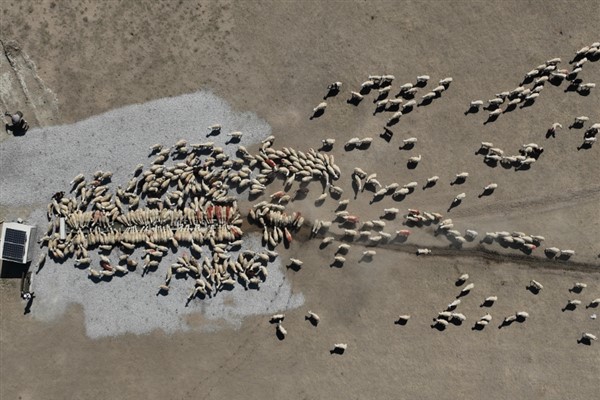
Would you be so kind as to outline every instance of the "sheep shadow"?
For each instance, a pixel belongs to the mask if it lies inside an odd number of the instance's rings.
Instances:
[[[414,84],[414,87],[421,88],[425,87],[426,86],[428,82],[426,81],[419,81]]]
[[[475,324],[471,329],[471,330],[478,331],[482,331],[485,327],[485,325],[477,324]]]
[[[407,169],[412,170],[416,169],[417,165],[418,167],[418,162],[412,161],[409,160],[407,163]]]
[[[582,287],[574,286],[568,290],[570,291],[568,292],[576,293],[578,294],[582,292],[583,288]]]
[[[498,119],[498,115],[489,115],[487,120],[482,124],[484,125],[494,122]]]
[[[403,115],[410,113],[414,108],[413,106],[404,106],[402,110]]]
[[[344,146],[344,150],[347,152],[354,150],[357,146],[353,143],[346,143]]]
[[[571,257],[571,255],[567,254],[561,254],[555,259],[562,261],[566,261],[570,259]]]
[[[359,92],[362,96],[367,95],[371,92],[372,88],[370,87],[362,87]]]
[[[205,136],[208,137],[217,136],[221,133],[221,129],[219,128],[217,129],[211,129],[211,131]]]
[[[333,355],[335,354],[340,355],[344,354],[345,350],[343,348],[339,348],[337,347],[335,348],[330,350],[330,354]]]
[[[356,107],[357,106],[361,103],[362,99],[361,98],[353,97],[347,100],[347,104],[348,104],[352,105]]]
[[[227,141],[225,143],[226,145],[231,144],[237,144],[241,142],[241,138],[237,137],[232,137]]]
[[[459,319],[455,318],[454,318],[449,321],[449,322],[456,326],[461,326],[463,323],[463,321]]]
[[[342,268],[344,265],[343,261],[335,260],[329,265],[331,269],[332,268],[334,267],[337,268]]]
[[[336,96],[340,93],[340,89],[338,88],[330,88],[332,89],[328,89],[328,91],[324,97],[323,98],[324,101],[330,97],[334,97]]]
[[[523,109],[523,108],[527,108],[531,106],[535,103],[535,99],[528,99],[530,100],[525,100],[522,104],[520,108]]]
[[[283,341],[285,339],[285,335],[276,328],[275,327],[276,331],[276,336],[278,340]]]
[[[412,150],[415,146],[415,144],[411,142],[412,143],[404,143],[401,147],[400,145],[399,150]]]
[[[382,200],[385,196],[385,194],[382,195],[374,196],[370,202],[369,203],[369,204],[373,204],[378,202]]]
[[[486,196],[490,196],[494,191],[494,189],[485,189],[482,193],[478,195],[478,199],[479,198]]]
[[[389,129],[385,127],[384,128],[384,132],[382,132],[379,136],[387,142],[389,143],[393,137],[393,132]]]
[[[466,182],[466,178],[465,177],[461,177],[457,176],[454,181],[453,181],[449,184],[452,186],[456,185],[460,185]]]
[[[480,307],[486,307],[488,308],[493,306],[494,302],[493,300],[483,300],[485,301],[480,304]]]
[[[446,329],[446,325],[438,323],[433,323],[431,326],[432,329],[436,329],[441,332],[445,330]]]
[[[596,308],[598,307],[598,303],[591,303],[587,305],[586,308],[586,309],[591,308]]]
[[[568,304],[562,309],[561,310],[562,312],[569,311],[575,311],[577,307],[577,305],[573,304]]]
[[[581,79],[576,79],[572,81],[571,81],[569,85],[565,88],[564,92],[566,93],[570,92],[574,92],[578,91],[579,86],[582,81]]]
[[[455,200],[457,199],[453,200],[450,206],[447,210],[447,212],[449,212],[454,208],[458,207],[462,202],[462,200]]]
[[[455,281],[455,286],[458,287],[463,285],[466,281],[465,279],[460,279],[460,278]]]
[[[577,342],[578,344],[582,344],[588,346],[592,345],[591,344],[591,340],[587,338],[580,338],[582,339],[578,339]]]
[[[402,326],[406,326],[408,322],[408,320],[407,319],[399,318],[398,320],[394,321],[394,324]]]
[[[553,138],[557,137],[556,136],[556,133],[554,129],[550,128],[549,128],[546,133],[545,136],[546,139]]]
[[[477,106],[470,106],[464,113],[464,115],[473,114],[475,114],[479,112],[480,110],[481,109]]]
[[[309,317],[310,316],[305,316],[305,321],[309,321],[313,327],[317,327],[318,325],[318,321],[313,318]]]
[[[539,293],[540,295],[540,289],[536,288],[536,287],[531,285],[527,285],[525,288],[525,290],[528,290],[533,294],[537,296]]]
[[[507,321],[508,320],[503,320],[501,324],[499,325],[498,329],[501,329],[505,327],[509,326],[514,322],[513,320]]]
[[[588,150],[592,148],[592,143],[585,142],[578,146],[577,149],[578,151],[583,150]]]
[[[318,110],[314,111],[312,115],[309,119],[310,120],[314,120],[312,119],[318,118],[324,114],[325,110],[323,109],[316,109]]]
[[[422,100],[420,104],[417,105],[417,107],[420,107],[430,105],[433,101],[433,99],[431,98],[426,98]]]
[[[390,127],[398,123],[399,122],[399,118],[392,118],[386,123],[386,127]]]

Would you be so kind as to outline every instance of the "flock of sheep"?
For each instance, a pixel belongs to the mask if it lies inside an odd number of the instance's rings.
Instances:
[[[140,266],[145,274],[156,270],[165,256],[181,247],[186,248],[176,261],[166,268],[165,279],[157,289],[166,296],[173,276],[178,274],[194,279],[188,299],[211,297],[226,288],[240,284],[247,288],[258,288],[268,275],[267,265],[279,255],[274,249],[282,242],[288,246],[293,242],[293,234],[303,228],[304,218],[299,211],[288,211],[288,205],[306,197],[311,182],[320,182],[325,189],[315,202],[318,206],[330,197],[338,203],[331,220],[315,219],[310,237],[321,237],[321,249],[339,240],[332,265],[343,266],[354,241],[363,247],[361,260],[370,260],[377,254],[373,247],[393,242],[404,243],[412,232],[409,228],[437,225],[434,234],[445,236],[456,249],[479,236],[475,229],[456,230],[452,219],[447,219],[439,212],[409,209],[401,224],[386,232],[400,212],[398,208],[383,208],[380,218],[360,222],[361,218],[347,210],[351,205],[350,198],[340,199],[345,191],[334,183],[342,177],[342,172],[329,152],[335,147],[335,138],[322,139],[322,149],[302,151],[287,147],[273,149],[274,136],[264,139],[256,154],[239,145],[236,150],[237,157],[232,157],[212,142],[193,144],[181,139],[172,148],[157,144],[150,147],[150,165],[138,164],[128,184],[111,191],[112,172],[97,171],[88,181],[82,174],[71,180],[71,195],[57,192],[48,206],[49,225],[46,235],[39,241],[48,247],[48,255],[60,262],[74,255],[76,266],[86,267],[92,280],[99,281],[125,275]],[[520,86],[514,90],[500,93],[489,102],[490,120],[521,103],[525,106],[539,96],[546,82],[571,81],[583,95],[595,86],[576,79],[586,61],[600,58],[597,42],[577,53],[573,71],[557,69],[561,59],[552,59],[527,74],[524,83],[534,82],[531,89]],[[372,91],[376,91],[374,113],[391,112],[384,129],[395,124],[418,103],[413,99],[431,78],[426,75],[418,76],[415,83],[403,83],[391,99],[394,75],[370,75],[357,91],[351,91],[348,103],[358,105]],[[369,173],[356,166],[350,175],[355,198],[366,190],[373,193],[372,204],[388,196],[399,202],[420,186],[424,190],[438,185],[439,176],[432,176],[422,183],[380,183],[376,172]],[[251,201],[267,195],[269,185],[280,178],[285,189],[250,207],[247,220],[262,229],[265,251],[241,250],[244,240],[243,221],[233,189],[240,193],[247,191]],[[510,156],[489,142],[482,142],[478,153],[483,155],[486,163],[501,163],[521,169],[530,167],[544,151],[536,142],[522,145],[519,155]],[[496,243],[530,254],[544,242],[544,237],[520,232],[486,232],[480,243]],[[449,323],[462,323],[467,317],[453,311],[461,302],[459,297],[434,319],[433,327],[443,330]],[[451,85],[453,78],[440,79],[439,85],[423,95],[420,105],[425,105],[440,97]],[[353,137],[344,143],[345,150],[368,149],[374,139]],[[574,255],[575,251],[546,247],[544,251],[547,256],[565,260]],[[595,124],[585,131],[585,143],[591,147],[600,128],[600,124]],[[285,315],[273,315],[277,335],[284,338],[288,331],[281,325]],[[504,324],[526,320],[528,313],[521,311],[504,319]],[[342,82],[329,84],[325,100],[341,92]],[[469,179],[469,172],[457,173],[450,186],[462,185]],[[466,192],[453,195],[448,211],[460,205],[466,197]],[[484,186],[479,197],[492,195],[499,187],[495,182]],[[320,118],[328,107],[324,100],[314,108],[312,118]],[[475,329],[483,329],[491,320],[491,314],[486,314],[475,322]],[[230,132],[227,144],[240,143],[243,132]],[[402,149],[411,150],[419,140],[414,137],[403,140]],[[101,252],[99,265],[95,267],[89,253],[92,249]],[[408,158],[408,167],[415,168],[422,159],[421,154]],[[222,126],[217,124],[209,127],[209,136],[221,134]],[[304,264],[301,260],[290,258],[290,267],[297,270]],[[472,101],[468,114],[483,106],[483,101]],[[316,327],[320,319],[317,314],[310,312],[307,317]],[[343,353],[347,345],[339,342],[331,352]],[[577,117],[573,127],[580,128],[589,118]],[[416,255],[433,254],[430,248],[417,248]],[[463,288],[459,296],[467,295],[474,286],[471,282]],[[556,122],[548,132],[553,134],[563,126]],[[406,324],[411,315],[402,315],[398,324]],[[493,296],[486,298],[485,304],[491,304],[497,299]],[[335,223],[340,232],[328,234]],[[596,340],[593,335],[586,333],[583,339]],[[44,264],[45,254],[40,257],[38,268]],[[508,99],[508,108],[502,111],[500,107]],[[134,254],[139,248],[142,252],[141,258]],[[299,186],[294,192],[290,191],[296,182]]]

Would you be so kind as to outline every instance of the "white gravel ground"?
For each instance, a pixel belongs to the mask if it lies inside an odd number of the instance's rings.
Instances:
[[[27,222],[39,226],[39,234],[43,234],[47,225],[45,207],[54,191],[69,190],[69,182],[76,174],[83,173],[89,178],[96,170],[113,171],[112,186],[127,184],[137,163],[150,164],[149,146],[157,142],[170,146],[180,139],[186,139],[190,143],[213,141],[230,155],[234,155],[237,145],[225,145],[228,132],[240,130],[245,134],[239,144],[249,146],[271,135],[271,126],[251,113],[235,113],[226,102],[209,92],[190,94],[117,109],[71,125],[31,130],[23,137],[12,137],[0,143],[0,207],[8,209],[26,208],[35,210],[26,218]],[[304,301],[302,294],[293,294],[278,258],[268,265],[269,275],[259,290],[245,290],[240,284],[230,291],[219,292],[214,298],[194,299],[186,308],[186,299],[193,285],[192,279],[173,279],[169,295],[157,295],[159,285],[163,282],[166,269],[177,256],[170,253],[161,263],[158,270],[141,278],[141,268],[122,277],[96,283],[87,278],[87,271],[74,267],[72,258],[59,265],[48,259],[44,267],[33,279],[36,301],[31,313],[40,320],[51,320],[63,314],[70,303],[80,303],[84,308],[86,333],[93,338],[129,333],[143,334],[159,328],[168,333],[190,329],[213,330],[223,326],[239,327],[245,316],[278,312],[300,306]],[[244,249],[261,250],[260,237],[245,237]],[[201,326],[190,326],[185,317],[198,312],[203,316]],[[223,126],[222,134],[207,138],[208,126],[217,123]],[[100,258],[95,251],[90,253],[96,268]],[[111,258],[117,261],[118,253],[115,249]],[[36,249],[35,260],[42,250]]]

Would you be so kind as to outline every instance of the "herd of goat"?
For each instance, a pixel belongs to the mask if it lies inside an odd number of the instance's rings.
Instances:
[[[319,181],[325,189],[316,200],[317,205],[331,198],[338,202],[331,220],[315,219],[310,237],[320,237],[322,249],[335,241],[340,241],[332,263],[339,266],[344,264],[354,241],[363,247],[362,258],[371,259],[377,254],[373,247],[407,240],[413,228],[436,225],[435,235],[444,235],[456,249],[480,236],[475,229],[457,230],[452,220],[437,212],[411,209],[404,215],[401,229],[385,232],[401,211],[396,208],[384,208],[379,219],[364,221],[347,211],[351,198],[341,199],[345,190],[335,184],[343,175],[329,151],[335,147],[335,138],[322,139],[322,149],[304,152],[289,147],[273,148],[275,137],[270,136],[262,142],[257,152],[251,152],[242,145],[237,146],[234,157],[213,142],[193,143],[181,140],[170,148],[157,143],[150,148],[152,160],[150,165],[138,164],[129,183],[111,190],[112,172],[97,171],[89,180],[81,174],[71,180],[71,193],[57,192],[46,210],[50,221],[46,235],[40,240],[52,258],[61,262],[74,255],[76,266],[86,268],[92,281],[109,281],[141,267],[144,274],[157,270],[162,259],[169,253],[185,248],[177,260],[166,268],[165,279],[157,288],[163,295],[168,294],[172,277],[178,275],[193,278],[188,300],[215,296],[218,292],[239,283],[247,289],[258,288],[268,277],[268,264],[279,255],[274,249],[282,242],[288,246],[305,223],[301,212],[288,211],[288,204],[306,197],[311,182]],[[586,94],[596,86],[577,78],[586,62],[599,60],[599,42],[578,51],[573,62],[573,70],[559,69],[560,58],[551,59],[526,74],[525,79],[517,89],[500,93],[488,102],[489,122],[520,104],[524,107],[532,104],[541,93],[546,81],[557,85],[564,80],[571,81],[568,89]],[[357,91],[351,91],[348,103],[357,105],[372,91],[376,91],[375,112],[391,112],[385,128],[394,125],[418,103],[413,98],[431,79],[426,75],[418,76],[416,82],[401,85],[395,97],[389,99],[395,77],[391,75],[371,75]],[[376,173],[368,173],[356,166],[350,175],[355,197],[367,188],[374,193],[372,203],[388,196],[397,201],[409,196],[420,186],[425,189],[435,186],[440,178],[434,175],[420,185],[416,182],[381,184]],[[269,194],[270,198],[253,205],[248,212],[247,221],[261,229],[264,251],[244,249],[243,217],[233,188],[240,194],[246,190],[251,201],[267,194],[268,185],[279,179],[284,180],[284,190]],[[482,142],[478,153],[484,156],[485,163],[502,163],[518,169],[529,168],[544,151],[536,142],[523,145],[517,155],[509,155],[489,142]],[[524,233],[499,231],[482,234],[481,243],[496,243],[530,254],[544,242],[544,236]],[[435,318],[432,327],[442,330],[450,323],[460,325],[467,317],[453,310],[461,303],[458,298]],[[447,77],[439,81],[439,85],[423,95],[420,105],[431,103],[449,88],[454,79]],[[370,148],[373,137],[353,137],[344,142],[345,150]],[[576,253],[572,250],[547,247],[543,250],[548,257],[567,260]],[[584,146],[592,146],[600,129],[597,122],[585,131]],[[287,332],[282,324],[284,314],[272,316],[278,337],[284,338]],[[525,310],[504,318],[503,325],[525,320],[530,316]],[[340,93],[343,83],[335,82],[330,85],[325,100]],[[482,329],[493,319],[489,313],[475,321],[474,329]],[[314,108],[312,118],[320,118],[328,107],[324,100]],[[229,132],[228,144],[239,143],[243,137],[242,131]],[[460,185],[469,178],[469,172],[459,172],[450,185]],[[460,205],[467,195],[463,192],[454,195],[449,210]],[[490,195],[499,187],[495,182],[483,187],[480,197]],[[485,102],[478,100],[471,102],[467,114],[476,112]],[[92,249],[101,252],[98,269],[89,254]],[[416,137],[403,140],[403,147],[410,149],[419,141]],[[319,315],[309,311],[307,318],[315,327],[319,322]],[[589,119],[580,115],[571,127],[582,127]],[[210,135],[221,135],[222,127],[217,124],[209,127]],[[301,269],[303,261],[291,257],[290,268]],[[331,352],[343,353],[348,345],[339,342]],[[548,130],[548,135],[555,135],[561,124],[555,122]],[[416,166],[422,159],[421,154],[409,158],[409,164]],[[430,248],[417,248],[416,255],[433,254]],[[475,286],[471,283],[463,288],[459,297],[466,295]],[[401,315],[397,322],[402,325],[408,322],[410,315]],[[594,335],[585,332],[582,341],[597,340]],[[483,303],[491,306],[497,299],[491,295]],[[544,287],[533,280],[530,286],[538,291]],[[576,307],[581,302],[572,299],[566,307]],[[38,268],[42,267],[46,258],[44,253],[38,261]],[[334,224],[340,229],[339,233],[329,233]],[[595,298],[589,306],[596,307],[600,300]],[[465,275],[459,279],[464,283],[469,277]],[[120,249],[118,260],[113,252]],[[299,188],[290,191],[295,182]],[[586,286],[577,283],[579,291]]]

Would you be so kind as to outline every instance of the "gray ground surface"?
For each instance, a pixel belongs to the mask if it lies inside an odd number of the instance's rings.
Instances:
[[[9,3],[1,15],[13,23],[0,25],[3,43],[16,39],[32,60],[43,83],[57,94],[61,124],[106,117],[97,114],[131,104],[208,89],[233,106],[222,119],[245,111],[259,116],[258,126],[270,126],[277,147],[318,148],[323,137],[337,138],[334,154],[345,175],[338,183],[352,200],[349,210],[366,220],[379,216],[385,207],[418,208],[441,212],[454,219],[458,229],[522,231],[545,236],[547,245],[577,251],[570,264],[546,260],[539,250],[525,259],[520,252],[495,245],[484,247],[500,252],[492,255],[472,243],[457,251],[428,227],[415,229],[406,246],[380,248],[372,263],[359,262],[363,247],[355,243],[343,268],[330,268],[336,245],[319,251],[318,241],[297,240],[289,250],[281,249],[281,258],[298,257],[306,263],[300,272],[284,271],[291,293],[304,296],[304,306],[286,312],[287,339],[279,341],[265,316],[247,316],[236,330],[226,325],[213,332],[200,332],[211,321],[199,312],[183,317],[188,330],[168,334],[160,329],[144,335],[126,334],[93,339],[88,336],[85,308],[73,303],[61,317],[45,322],[23,314],[16,281],[2,281],[1,394],[5,398],[60,399],[66,394],[76,398],[303,398],[509,398],[588,399],[598,392],[593,378],[600,375],[600,348],[576,343],[584,330],[600,336],[598,321],[589,318],[598,308],[561,311],[569,299],[578,298],[585,304],[600,296],[598,206],[600,199],[598,146],[578,151],[584,131],[567,128],[575,116],[584,115],[599,123],[600,98],[597,90],[585,96],[548,84],[533,106],[515,109],[484,125],[488,113],[463,115],[469,102],[517,87],[524,73],[550,58],[561,57],[564,66],[578,49],[597,40],[597,2],[409,2],[219,2],[208,4],[159,2],[151,8],[142,2],[64,3],[47,2]],[[347,95],[371,74],[394,73],[394,89],[421,74],[431,74],[430,88],[442,77],[453,76],[451,87],[430,105],[417,107],[392,128],[394,135],[389,143],[378,137],[389,115],[375,114],[372,93],[357,108],[346,104]],[[431,175],[441,176],[435,188],[417,191],[399,203],[388,198],[370,205],[372,193],[352,194],[350,172],[355,165],[376,173],[381,183],[423,181]],[[113,168],[101,162],[113,156],[102,151],[96,164],[71,165],[36,196],[2,200],[1,217],[25,216],[46,204],[53,191],[62,190],[76,172]],[[487,167],[475,153],[481,141],[490,141],[510,154],[529,141],[541,144],[546,150],[529,171]],[[458,295],[455,278],[466,271],[476,286],[459,307],[468,321],[440,332],[430,327],[431,319]],[[315,184],[306,200],[292,204],[310,220],[331,218],[336,204],[329,199],[319,208],[312,203],[321,192]],[[48,130],[33,131],[18,139],[2,134],[2,148],[46,158],[23,144],[48,140]],[[343,80],[343,92],[330,100],[324,116],[309,121],[312,108],[321,101],[328,83]],[[475,320],[486,312],[478,304],[489,295],[497,295],[492,324],[481,332],[470,330]],[[124,175],[147,156],[145,138],[135,138],[126,146],[141,153],[122,163]],[[345,152],[340,145],[353,136],[376,138],[369,150]],[[530,319],[498,330],[502,318],[519,310],[529,311]],[[589,62],[580,77],[586,82],[600,82],[599,62]],[[103,138],[124,136],[107,120],[106,131],[88,132]],[[303,320],[308,308],[320,314],[322,321],[316,329]],[[412,151],[398,150],[401,139],[414,136],[420,140]],[[434,257],[416,257],[412,252],[416,245],[432,246]],[[471,174],[465,185],[449,186],[454,175],[464,170]],[[537,297],[524,288],[534,278],[546,287]],[[483,187],[493,181],[500,185],[493,196],[477,198]],[[348,342],[348,351],[342,356],[329,355],[332,344]],[[555,121],[566,127],[553,138],[545,138],[546,129]],[[406,169],[407,158],[421,153],[424,159],[415,170]],[[446,212],[453,197],[463,191],[468,196],[460,206]],[[35,182],[41,167],[33,163],[25,182]],[[580,295],[568,291],[575,281],[589,284]],[[413,315],[405,327],[392,324],[399,314]],[[10,171],[1,184],[20,188]],[[76,297],[78,286],[70,286],[60,300]],[[48,308],[48,299],[40,296],[32,307]],[[403,227],[399,218],[385,228],[389,232]],[[159,136],[163,131],[151,126],[143,134]],[[168,131],[173,139],[196,133]],[[204,117],[188,112],[182,123]],[[57,169],[67,160],[48,160]],[[66,274],[80,273],[65,263]],[[275,183],[268,192],[280,190],[282,183]],[[121,281],[143,281],[129,275]],[[100,298],[103,285],[93,287]]]

